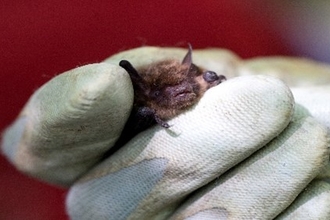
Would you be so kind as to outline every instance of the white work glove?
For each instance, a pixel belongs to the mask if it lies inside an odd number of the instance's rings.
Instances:
[[[121,59],[129,60],[136,67],[167,58],[177,58],[181,60],[187,50],[175,48],[144,47],[120,53],[108,59],[103,63],[83,66],[59,75],[43,86],[33,95],[15,122],[4,132],[2,150],[7,157],[20,171],[53,184],[70,187],[67,199],[67,210],[71,219],[271,219],[276,217],[286,219],[329,219],[330,185],[325,180],[329,178],[327,166],[329,159],[329,96],[330,68],[302,60],[292,60],[288,58],[262,59],[243,61],[230,52],[218,49],[193,50],[193,63],[226,76],[227,81],[207,91],[201,100],[186,112],[167,122],[172,126],[166,129],[156,125],[138,135],[113,155],[101,161],[103,154],[111,148],[118,138],[129,115],[133,100],[133,91],[129,76],[118,64]],[[306,82],[319,86],[314,88],[302,87],[293,89],[298,104],[296,105],[289,87],[278,79],[266,75],[276,75],[283,78],[291,86],[299,86]],[[319,74],[318,78],[309,79],[314,74]],[[308,76],[302,75],[305,70]]]

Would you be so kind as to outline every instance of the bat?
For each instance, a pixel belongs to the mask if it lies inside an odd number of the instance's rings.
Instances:
[[[157,124],[164,128],[169,128],[170,126],[166,121],[181,113],[198,102],[203,95],[208,89],[221,83],[227,79],[222,75],[218,76],[215,72],[206,70],[197,66],[192,63],[192,48],[189,43],[189,48],[187,53],[181,62],[175,59],[168,59],[151,64],[137,69],[127,60],[121,60],[119,64],[129,74],[134,90],[134,99],[132,111],[122,132],[123,133],[114,146],[122,146],[140,132],[144,131],[152,125]]]

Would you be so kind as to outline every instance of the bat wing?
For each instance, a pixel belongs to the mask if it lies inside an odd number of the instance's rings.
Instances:
[[[134,107],[132,111],[129,118],[126,123],[121,135],[114,146],[104,155],[104,159],[108,157],[114,153],[139,133],[145,130],[153,125],[157,123],[155,119],[155,111],[147,107],[139,107],[141,108],[134,109]]]

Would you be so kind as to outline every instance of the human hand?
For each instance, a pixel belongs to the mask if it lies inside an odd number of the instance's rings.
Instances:
[[[166,129],[155,126],[140,134],[117,152],[102,162],[101,157],[117,140],[129,114],[134,94],[128,77],[118,65],[119,61],[124,58],[131,61],[135,66],[143,65],[153,61],[170,57],[182,58],[186,50],[172,48],[168,49],[151,48],[147,47],[124,52],[109,58],[106,63],[94,64],[78,68],[55,78],[38,90],[30,100],[15,123],[5,133],[3,141],[3,149],[8,158],[22,171],[48,182],[71,187],[67,201],[69,214],[74,219],[165,219],[172,215],[172,219],[202,219],[207,217],[217,219],[224,215],[234,219],[245,218],[271,218],[276,216],[288,207],[295,198],[318,173],[328,161],[328,143],[326,129],[298,106],[292,119],[294,102],[289,88],[279,80],[263,76],[248,76],[235,78],[209,90],[195,107],[169,121],[172,127]],[[228,51],[218,50],[195,50],[194,55],[194,62],[229,78],[239,75],[258,72],[252,62],[246,63]],[[295,72],[289,68],[288,73]],[[186,200],[193,192],[193,196]]]

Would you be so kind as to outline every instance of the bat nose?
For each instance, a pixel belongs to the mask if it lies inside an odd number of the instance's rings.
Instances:
[[[204,71],[203,77],[205,81],[210,83],[215,81],[220,79],[219,78],[219,77],[215,72],[211,71],[206,71],[205,73]]]

